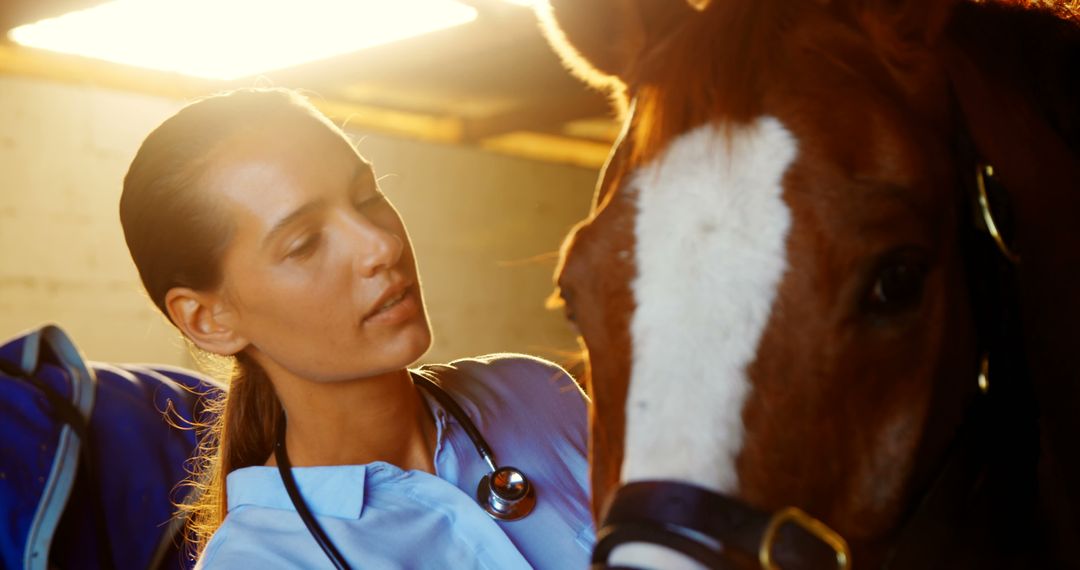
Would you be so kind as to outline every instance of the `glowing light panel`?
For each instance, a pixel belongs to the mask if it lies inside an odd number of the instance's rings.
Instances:
[[[98,6],[15,28],[8,33],[12,41],[23,45],[126,64],[213,79],[234,79],[342,54],[470,22],[478,16],[475,9],[452,0],[117,0]]]

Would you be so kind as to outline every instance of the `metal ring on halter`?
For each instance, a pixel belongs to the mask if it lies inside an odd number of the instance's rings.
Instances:
[[[989,380],[989,354],[983,354],[980,360],[980,366],[977,381],[981,394],[987,394],[990,387]]]
[[[990,205],[985,183],[985,178],[994,176],[993,166],[980,164],[976,168],[976,184],[980,211],[988,232],[995,242],[1002,254],[1013,264],[1019,264],[1020,256],[1007,245],[995,221]]]
[[[780,570],[778,566],[773,562],[772,555],[773,546],[776,540],[779,529],[786,523],[791,523],[800,527],[830,547],[835,553],[838,568],[842,570],[849,570],[851,558],[849,546],[841,536],[823,523],[795,507],[788,507],[774,514],[763,536],[759,551],[759,562],[763,570]]]

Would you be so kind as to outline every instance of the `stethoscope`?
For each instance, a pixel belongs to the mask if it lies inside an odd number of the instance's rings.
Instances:
[[[457,421],[463,428],[490,470],[479,482],[476,497],[479,504],[493,518],[504,521],[513,521],[527,516],[535,507],[536,499],[535,490],[521,471],[511,466],[497,467],[493,453],[485,440],[459,405],[437,384],[418,374],[412,374],[414,382],[434,397]],[[292,504],[312,536],[330,559],[339,570],[350,569],[348,564],[313,516],[299,491],[292,473],[285,442],[285,421],[280,422],[274,454],[279,473]]]

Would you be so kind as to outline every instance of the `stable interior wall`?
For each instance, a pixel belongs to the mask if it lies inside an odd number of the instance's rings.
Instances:
[[[144,135],[183,105],[183,101],[20,77],[0,76],[0,340],[51,321],[65,327],[89,359],[117,362],[152,362],[193,366],[186,344],[146,298],[124,243],[117,210],[123,176]],[[560,242],[572,225],[587,214],[596,171],[503,156],[471,148],[403,140],[370,133],[352,132],[361,153],[373,161],[382,186],[404,217],[416,250],[436,342],[422,361],[435,362],[499,351],[527,352],[565,362],[578,346],[560,312],[544,309]]]

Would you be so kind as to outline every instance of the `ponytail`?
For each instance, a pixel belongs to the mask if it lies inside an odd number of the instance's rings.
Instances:
[[[248,466],[264,464],[273,450],[277,430],[282,419],[283,410],[271,383],[261,366],[245,353],[239,353],[237,357],[237,373],[233,379],[223,416],[221,444],[222,466],[224,474]]]
[[[240,353],[234,357],[233,371],[228,392],[209,403],[208,409],[214,419],[204,427],[206,435],[201,440],[199,451],[192,468],[192,478],[185,484],[191,488],[190,496],[195,499],[179,507],[188,518],[186,535],[193,557],[198,557],[213,534],[221,524],[228,510],[225,481],[228,474],[237,469],[265,464],[273,450],[277,431],[284,418],[283,409],[270,381],[263,368],[245,353]]]

